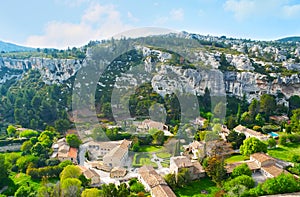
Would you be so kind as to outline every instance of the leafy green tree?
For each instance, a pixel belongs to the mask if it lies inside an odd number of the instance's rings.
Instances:
[[[23,172],[25,172],[29,164],[32,163],[36,164],[38,162],[39,158],[32,155],[26,155],[24,156],[23,156],[17,159],[16,164],[16,165],[20,171],[21,170]]]
[[[244,133],[237,133],[236,131],[232,131],[232,133],[231,131],[227,137],[227,141],[230,142],[231,142],[233,149],[239,149],[243,142],[246,138],[246,137]]]
[[[253,120],[250,115],[249,112],[245,112],[241,115],[241,119],[240,122],[244,125],[251,125],[253,122]]]
[[[265,122],[265,120],[260,113],[258,113],[255,118],[255,123],[260,126],[263,126]]]
[[[82,142],[76,134],[68,134],[66,137],[66,141],[71,147],[78,148]]]
[[[164,132],[160,130],[159,130],[152,135],[153,139],[153,144],[160,145],[162,145],[164,142]]]
[[[25,154],[29,154],[31,149],[33,145],[31,141],[29,140],[24,142],[23,143],[21,147],[21,151]]]
[[[244,194],[248,191],[246,186],[242,185],[235,185],[232,187],[227,189],[229,189],[229,191],[228,191],[226,196],[235,197],[250,196],[246,194]]]
[[[276,140],[274,138],[270,138],[268,141],[268,145],[270,148],[274,148],[276,145]]]
[[[115,185],[111,183],[107,185],[106,184],[102,185],[102,193],[103,197],[116,197],[118,195],[118,191]]]
[[[70,127],[70,122],[66,119],[58,119],[60,120],[56,120],[55,123],[55,127],[58,132],[59,130],[59,133],[64,134],[65,134],[65,133]]]
[[[62,196],[67,197],[78,197],[80,196],[81,186],[81,181],[76,178],[67,178],[62,180],[61,185]]]
[[[279,144],[283,146],[285,146],[287,143],[287,135],[280,135],[279,138]]]
[[[63,170],[60,175],[60,180],[63,181],[64,179],[71,178],[79,178],[80,174],[81,176],[81,172],[79,168],[79,167],[73,165],[69,165],[67,166],[66,166]]]
[[[86,189],[82,192],[81,197],[97,197],[101,196],[101,191],[99,189],[95,188],[90,188],[92,189]]]
[[[222,159],[218,157],[210,157],[207,162],[207,166],[205,169],[208,176],[212,178],[213,182],[214,182],[218,185],[216,186],[220,186],[222,185],[222,181],[225,179],[226,175],[226,170],[224,166],[225,166],[223,159]]]
[[[37,137],[38,136],[38,132],[33,130],[26,130],[22,131],[19,135],[21,137],[31,138],[32,137]]]
[[[228,129],[232,130],[232,129],[238,125],[237,120],[237,118],[231,115],[227,118],[227,124],[226,124]]]
[[[267,145],[258,139],[254,137],[251,137],[243,141],[243,145],[240,146],[240,152],[242,155],[246,155],[249,156],[251,154],[258,152],[267,152]]]
[[[12,125],[9,125],[7,128],[7,132],[8,136],[12,137],[13,136],[14,136],[16,132],[16,128]]]
[[[265,114],[267,121],[269,117],[269,116],[273,114],[272,113],[274,110],[276,106],[276,101],[274,97],[274,96],[266,94],[265,94],[261,96],[260,101],[260,112],[263,112]]]
[[[31,154],[34,156],[46,158],[50,157],[48,155],[48,149],[43,146],[40,142],[37,142],[31,149]]]
[[[255,99],[254,98],[251,102],[251,103],[248,108],[249,114],[252,119],[253,121],[254,119],[257,115],[259,111],[259,102]]]
[[[173,190],[177,187],[176,176],[174,173],[172,173],[165,175],[165,176],[164,178],[167,183]]]
[[[117,196],[120,197],[128,197],[130,194],[130,192],[128,188],[127,187],[126,183],[121,183],[118,187],[118,189],[117,187],[118,192]]]
[[[6,182],[7,184],[8,174],[8,164],[5,159],[5,156],[1,154],[0,155],[0,188],[5,185]]]
[[[176,178],[177,182],[177,184],[179,187],[183,187],[189,183],[190,183],[191,179],[189,169],[187,168],[181,168],[178,173]]]
[[[247,164],[242,164],[234,168],[232,174],[231,174],[233,178],[243,175],[251,176],[252,174],[252,173]]]
[[[291,118],[292,133],[293,132],[299,132],[300,130],[300,108],[298,109],[296,109],[292,111],[292,115],[293,114]]]
[[[232,188],[237,185],[241,185],[246,186],[249,190],[249,188],[253,188],[255,184],[255,183],[252,177],[247,175],[241,175],[239,176],[238,176],[232,179],[224,184],[224,188],[228,191]]]
[[[267,194],[277,194],[290,193],[294,192],[299,191],[299,184],[295,178],[290,174],[284,174],[284,173],[275,178],[269,179],[268,179],[263,183],[262,188],[266,193]]]
[[[18,188],[18,189],[15,193],[14,197],[34,197],[36,196],[35,193],[31,187],[29,186],[22,185],[22,186]]]
[[[294,95],[290,97],[288,101],[289,101],[289,111],[290,111],[300,108],[300,97],[298,95]]]
[[[133,193],[145,192],[145,188],[144,188],[143,184],[142,184],[138,182],[135,183],[131,185],[130,186],[130,191],[135,192]]]

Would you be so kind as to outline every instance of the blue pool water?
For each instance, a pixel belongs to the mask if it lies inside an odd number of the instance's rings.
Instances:
[[[279,135],[278,134],[274,132],[271,132],[269,133],[268,134],[273,137],[278,137]]]

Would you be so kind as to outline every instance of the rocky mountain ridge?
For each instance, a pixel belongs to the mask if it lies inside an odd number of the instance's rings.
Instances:
[[[236,96],[241,98],[244,94],[249,101],[254,98],[259,98],[262,94],[267,93],[275,95],[278,103],[288,104],[287,99],[293,95],[300,95],[300,77],[298,72],[300,65],[297,60],[300,55],[300,48],[299,43],[288,45],[269,44],[235,39],[228,39],[221,37],[202,36],[194,34],[183,33],[177,36],[187,39],[197,39],[204,47],[206,42],[211,42],[215,45],[223,45],[229,49],[227,53],[222,47],[218,48],[214,47],[207,48],[203,47],[193,51],[193,59],[189,60],[196,68],[185,68],[175,65],[170,62],[172,58],[173,54],[167,52],[159,49],[154,49],[148,46],[137,47],[136,50],[141,50],[143,54],[144,58],[143,62],[145,71],[154,73],[151,83],[155,91],[162,95],[168,94],[175,89],[182,92],[187,92],[198,95],[202,95],[206,86],[214,92],[214,91]],[[59,83],[63,83],[71,77],[75,75],[79,69],[87,64],[87,59],[63,59],[34,57],[23,59],[16,59],[5,57],[0,58],[0,85],[13,78],[21,78],[23,73],[30,69],[35,69],[39,70],[42,76],[43,80],[46,84]],[[225,55],[225,59],[232,70],[218,70],[222,63],[222,55]],[[133,85],[140,84],[131,79],[132,75],[124,72],[119,78],[127,79]],[[292,72],[287,75],[282,75],[283,70]],[[268,55],[272,58],[264,60],[261,58]],[[262,72],[257,72],[258,67],[264,70]],[[169,78],[175,74],[177,78],[173,79]],[[215,83],[216,77],[220,83]],[[155,54],[155,60],[153,60],[153,54]]]

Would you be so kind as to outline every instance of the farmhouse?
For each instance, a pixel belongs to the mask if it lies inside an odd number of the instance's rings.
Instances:
[[[169,186],[167,184],[163,177],[161,176],[156,172],[152,166],[142,166],[138,171],[138,178],[140,182],[144,185],[146,191],[150,191],[152,197],[176,197],[176,196]]]
[[[205,171],[199,162],[200,161],[192,161],[186,156],[179,156],[175,157],[171,157],[170,160],[170,172],[176,175],[181,171],[179,170],[186,168],[189,170],[189,174],[192,180],[198,179],[205,176]]]
[[[259,132],[255,131],[251,129],[249,129],[241,125],[238,125],[238,126],[234,128],[234,132],[235,131],[238,133],[244,133],[246,137],[247,138],[254,137],[260,140],[265,141],[263,140],[268,140],[269,138],[269,136],[267,135],[265,135]]]

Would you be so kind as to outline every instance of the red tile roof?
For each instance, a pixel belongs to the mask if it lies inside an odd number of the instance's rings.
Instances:
[[[77,148],[70,147],[68,154],[69,157],[77,159],[75,158],[77,158],[77,154],[78,150]]]

